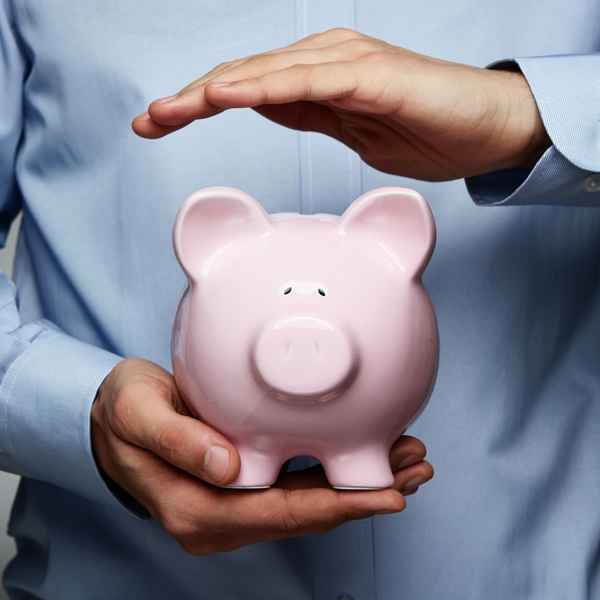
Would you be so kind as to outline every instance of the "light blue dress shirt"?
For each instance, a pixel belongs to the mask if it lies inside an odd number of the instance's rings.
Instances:
[[[376,600],[580,600],[600,597],[600,210],[600,36],[600,3],[581,0],[453,0],[378,0],[256,0],[132,1],[0,0],[0,224],[4,235],[19,209],[24,213],[13,282],[0,279],[0,468],[23,476],[9,526],[19,551],[5,572],[4,583],[13,599]],[[199,557],[187,556],[154,520],[137,517],[134,505],[115,496],[98,473],[90,448],[89,412],[98,385],[121,356],[142,356],[169,368],[170,327],[185,280],[171,251],[170,232],[179,204],[193,190],[208,185],[238,186],[262,201],[268,211],[340,212],[362,192],[384,184],[416,187],[430,202],[438,225],[438,247],[424,278],[439,317],[441,348],[439,378],[428,409],[411,430],[426,442],[438,475],[412,499],[406,512],[347,524],[330,533],[248,547],[232,552]],[[153,143],[134,136],[129,121],[153,99],[171,93],[224,60],[288,44],[299,37],[335,26],[347,26],[392,43],[442,58],[480,65],[515,58],[530,84],[553,144],[532,170],[494,173],[465,182],[423,183],[375,172],[333,139],[280,128],[249,110],[231,111]]]

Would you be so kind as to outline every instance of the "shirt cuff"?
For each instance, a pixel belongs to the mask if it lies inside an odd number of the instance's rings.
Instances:
[[[100,472],[94,459],[91,442],[91,409],[97,390],[106,376],[122,357],[86,343],[56,330],[48,330],[41,333],[30,346],[11,363],[3,378],[0,388],[1,433],[0,446],[0,467],[5,470],[53,484],[89,499],[124,508],[136,516],[145,516],[133,499],[115,494],[113,484],[108,482]]]
[[[466,189],[475,203],[482,206],[515,205],[543,205],[598,206],[600,202],[600,174],[578,168],[559,153],[556,147],[549,147],[532,169],[515,169],[498,171],[465,179]]]
[[[476,204],[492,206],[497,205],[528,205],[533,204],[579,206],[600,206],[600,86],[594,85],[600,68],[600,54],[517,58],[494,62],[487,68],[513,70],[520,70],[530,87],[546,130],[553,144],[542,156],[532,169],[515,169],[498,171],[465,179],[467,190]]]
[[[600,63],[600,53],[583,55],[560,55],[516,58],[509,61],[500,61],[491,65],[492,68],[513,68],[516,64],[527,81],[535,100],[544,126],[556,149],[572,164],[580,169],[594,172],[600,170],[600,87],[599,83]]]

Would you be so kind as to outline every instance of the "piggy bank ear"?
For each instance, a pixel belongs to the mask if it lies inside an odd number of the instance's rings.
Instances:
[[[271,227],[268,216],[260,204],[250,196],[238,189],[225,187],[210,187],[199,190],[187,198],[178,213],[173,232],[173,245],[176,256],[191,281],[198,278],[206,261],[218,250],[231,242],[252,236],[259,236],[270,231]]]
[[[339,227],[342,234],[364,235],[370,243],[379,244],[394,260],[399,267],[412,277],[419,277],[430,259],[435,242],[435,225],[431,211],[422,196],[415,191],[403,188],[385,187],[367,192],[354,201],[342,215]]]

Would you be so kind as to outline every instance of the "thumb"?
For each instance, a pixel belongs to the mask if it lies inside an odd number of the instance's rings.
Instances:
[[[138,381],[120,392],[126,396],[120,402],[113,405],[114,413],[111,423],[114,433],[125,441],[150,451],[167,462],[209,483],[224,485],[234,480],[239,473],[240,459],[237,450],[224,435],[196,418],[181,413],[182,400],[177,391],[174,383],[168,386],[157,386],[152,382]],[[121,411],[116,410],[121,405]]]

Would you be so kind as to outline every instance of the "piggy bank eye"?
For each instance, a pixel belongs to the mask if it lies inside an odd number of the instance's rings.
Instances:
[[[318,288],[318,291],[319,295],[324,296],[326,296],[326,291],[322,288]]]
[[[291,293],[292,291],[292,287],[287,287],[283,292],[284,295],[287,295]]]

